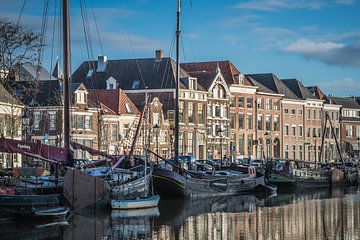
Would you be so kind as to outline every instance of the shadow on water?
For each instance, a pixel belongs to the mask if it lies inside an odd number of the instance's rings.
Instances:
[[[278,195],[265,197],[250,195],[245,195],[211,198],[184,200],[177,199],[167,200],[161,200],[158,208],[132,211],[98,210],[86,210],[68,217],[68,224],[47,222],[3,222],[0,226],[0,239],[67,239],[71,240],[80,239],[94,240],[103,239],[238,239],[359,239],[360,213],[360,193],[358,188],[345,189],[341,188],[330,189],[326,188],[311,190],[298,190],[280,189]]]

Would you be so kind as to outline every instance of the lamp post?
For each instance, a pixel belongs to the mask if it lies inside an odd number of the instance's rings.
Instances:
[[[157,154],[156,158],[157,160],[157,164],[159,160],[158,156],[159,158],[159,138],[158,140],[159,136],[159,128],[160,128],[158,124],[156,123],[153,128],[156,134],[156,146],[157,150],[156,152]]]
[[[24,128],[22,129],[24,129],[23,134],[24,132],[24,140],[27,141],[28,135],[28,130],[30,122],[30,118],[29,118],[27,109],[24,109],[24,112],[21,118],[22,118],[22,124]],[[25,156],[25,162],[27,162],[27,158]]]
[[[221,128],[217,130],[218,135],[220,138],[220,149],[221,147],[220,152],[220,165],[222,168],[222,162],[223,158],[222,160],[223,154],[223,148],[222,143],[223,145],[222,138],[224,132],[225,131]]]

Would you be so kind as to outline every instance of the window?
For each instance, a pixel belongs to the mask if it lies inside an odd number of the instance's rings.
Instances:
[[[131,109],[129,103],[125,103],[125,105],[127,113],[131,113]]]
[[[127,124],[123,124],[123,128],[122,130],[124,137],[126,135],[128,131],[130,126],[129,126],[128,122]]]
[[[55,130],[56,128],[56,119],[57,121],[56,117],[56,113],[50,113],[49,117],[50,123],[50,130]]]
[[[356,126],[356,137],[359,138],[360,136],[360,126]],[[359,148],[358,150],[360,150]]]
[[[200,103],[198,105],[198,111],[197,109],[198,115],[198,124],[204,124],[204,116],[203,109],[203,105],[204,104]]]
[[[291,114],[294,115],[296,114],[296,110],[295,109],[291,109]]]
[[[76,94],[76,103],[84,104],[86,103],[85,96],[85,92],[83,91],[77,91]]]
[[[257,129],[259,130],[263,130],[263,116],[260,114],[258,114],[257,119]]]
[[[274,109],[275,111],[279,111],[280,109],[280,101],[278,100],[274,100]]]
[[[230,107],[235,107],[235,99],[232,97],[230,100]]]
[[[88,115],[86,116],[85,117],[85,129],[90,130],[92,129],[92,116]]]
[[[296,145],[292,145],[292,158],[295,159],[296,159]]]
[[[288,136],[289,134],[289,125],[285,125],[285,135]]]
[[[310,137],[311,135],[311,131],[309,127],[307,130],[307,137]]]
[[[179,122],[181,122],[182,124],[183,120],[183,114],[184,106],[184,102],[180,101],[179,104]]]
[[[132,89],[138,89],[140,85],[140,80],[134,80],[132,85]]]
[[[299,126],[299,136],[303,136],[303,126]]]
[[[238,128],[240,129],[244,129],[244,114],[243,113],[239,113],[238,118]]]
[[[311,119],[311,110],[308,110],[307,119]]]
[[[259,109],[263,109],[264,107],[263,102],[263,98],[258,98],[257,101],[257,108]]]
[[[303,113],[302,109],[299,109],[298,111],[298,115],[301,116]]]
[[[188,135],[188,141],[187,152],[190,154],[194,153],[193,152],[193,133],[189,132]]]
[[[248,155],[252,155],[253,143],[253,134],[248,134],[247,140],[248,154]]]
[[[247,117],[247,128],[248,130],[252,130],[253,128],[253,118],[251,114],[248,114]]]
[[[289,145],[285,145],[285,159],[289,159]]]
[[[244,149],[244,141],[245,137],[244,139],[244,134],[240,134],[239,137],[239,153],[240,155],[244,155],[245,154]]]
[[[303,146],[301,145],[298,146],[299,150],[299,159],[302,160],[303,160]]]
[[[118,139],[118,125],[116,124],[112,124],[111,127],[111,141],[117,141]]]
[[[188,102],[188,121],[189,123],[193,123],[193,104],[192,102]]]
[[[41,119],[41,113],[39,112],[35,112],[34,115],[34,128],[35,130],[39,130],[39,127]]]
[[[93,73],[93,69],[89,69],[87,73],[86,77],[91,77]]]
[[[320,138],[321,138],[321,128],[318,128],[318,132],[317,137]]]
[[[179,153],[180,155],[184,155],[184,147],[183,149],[184,143],[184,137],[183,132],[179,132],[179,144],[178,149],[179,147]]]
[[[77,130],[78,129],[84,129],[84,115],[76,115]]]
[[[215,117],[220,117],[221,116],[220,113],[221,115],[220,110],[221,112],[220,106],[215,106]]]
[[[272,100],[267,98],[266,101],[266,110],[272,110]]]
[[[316,137],[316,128],[313,128],[312,133],[312,137]]]
[[[234,129],[235,127],[235,113],[230,113],[230,128]]]
[[[267,131],[271,131],[272,129],[272,127],[271,124],[272,126],[271,121],[271,115],[266,115],[266,129]]]
[[[292,135],[295,136],[296,136],[296,126],[292,126]]]
[[[279,131],[280,129],[280,124],[279,119],[280,119],[278,115],[275,115],[274,118],[274,131]]]
[[[316,110],[313,110],[313,119],[316,119],[317,118],[317,114]]]
[[[245,98],[243,97],[238,97],[238,107],[240,108],[244,108],[245,104]]]
[[[346,125],[346,137],[352,137],[353,135],[353,126],[351,125]]]
[[[248,97],[247,100],[247,108],[253,108],[253,98],[252,97]]]
[[[285,108],[284,111],[285,114],[288,114],[289,113],[289,109]]]

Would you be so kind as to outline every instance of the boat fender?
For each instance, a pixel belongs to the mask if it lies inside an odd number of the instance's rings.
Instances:
[[[256,168],[252,166],[253,167],[249,167],[248,170],[250,176],[256,175]]]

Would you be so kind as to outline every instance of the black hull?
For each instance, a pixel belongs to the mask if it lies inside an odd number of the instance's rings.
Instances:
[[[229,176],[214,176],[210,178],[194,178],[182,175],[177,172],[160,168],[153,168],[153,181],[156,194],[158,194],[163,198],[183,198],[206,197],[233,195],[245,192],[255,191],[260,187],[265,185],[265,180],[263,176],[251,177]]]

